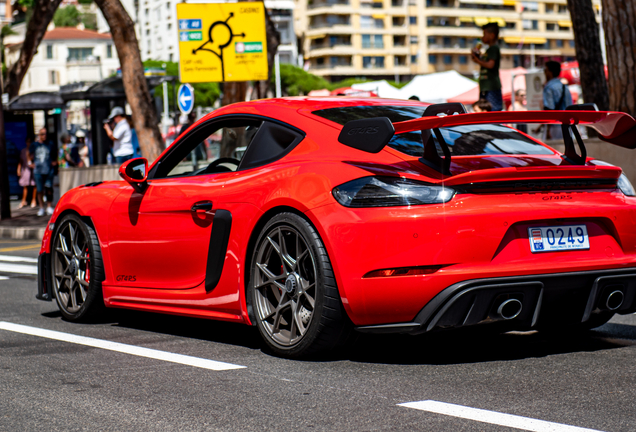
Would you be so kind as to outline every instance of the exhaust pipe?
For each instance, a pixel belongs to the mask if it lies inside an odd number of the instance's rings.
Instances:
[[[499,317],[505,320],[510,320],[515,318],[521,313],[522,309],[522,302],[515,298],[506,300],[500,304],[497,310],[497,313]]]
[[[613,311],[619,309],[623,303],[624,299],[624,293],[619,290],[615,290],[608,295],[606,299],[605,305],[608,310]]]

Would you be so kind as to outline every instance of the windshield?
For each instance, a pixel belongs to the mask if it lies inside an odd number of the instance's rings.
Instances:
[[[440,128],[440,132],[448,145],[452,155],[458,156],[467,155],[527,155],[554,154],[551,150],[527,137],[517,131],[506,126],[493,124],[484,125],[468,125]],[[426,107],[408,106],[353,106],[312,111],[312,114],[335,122],[342,125],[352,120],[376,117],[388,117],[392,123],[420,118]],[[390,141],[388,145],[396,150],[411,156],[423,156],[423,145],[420,131],[401,134],[396,134]],[[433,134],[432,138],[436,145],[438,153],[443,157],[443,153],[436,138]]]

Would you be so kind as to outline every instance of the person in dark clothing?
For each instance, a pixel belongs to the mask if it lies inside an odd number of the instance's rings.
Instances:
[[[483,33],[482,42],[489,47],[483,54],[480,52],[481,44],[479,44],[471,51],[471,55],[474,62],[480,65],[480,74],[479,78],[480,94],[480,99],[486,99],[492,105],[492,111],[501,111],[503,107],[502,89],[499,73],[501,54],[498,44],[499,32],[499,27],[497,23],[488,23],[482,27]]]
[[[52,200],[53,202],[53,183],[55,172],[54,168],[57,164],[56,149],[54,145],[47,139],[47,130],[43,127],[38,134],[38,139],[31,146],[30,151],[32,159],[34,163],[34,170],[33,170],[36,187],[38,201],[40,208],[37,214],[39,216],[44,216],[45,212],[44,203],[44,196],[46,192],[47,202],[46,214],[53,215]]]

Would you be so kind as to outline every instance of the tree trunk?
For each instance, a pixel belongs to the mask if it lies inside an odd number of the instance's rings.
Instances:
[[[274,64],[274,60],[280,40],[280,34],[276,28],[268,12],[265,8],[267,50],[269,75],[271,75]],[[225,82],[223,85],[223,90],[222,105],[245,101],[247,89],[247,83],[243,82]],[[259,94],[263,86],[269,86],[269,80],[263,80],[265,84],[258,83]]]
[[[61,2],[61,0],[35,0],[33,7],[33,13],[28,23],[24,39],[18,61],[8,70],[5,92],[8,93],[10,99],[18,95],[21,84],[40,43],[43,38],[47,28],[51,21],[56,10]]]
[[[595,103],[601,111],[609,110],[609,96],[602,55],[599,30],[591,0],[566,0],[572,21],[576,51],[576,57],[579,65],[583,98],[586,103]]]
[[[151,162],[160,155],[164,148],[162,137],[158,125],[158,120],[155,109],[144,74],[144,69],[134,28],[134,24],[130,17],[119,0],[95,0],[109,25],[121,66],[123,83],[128,103],[132,109],[134,126],[139,140],[139,144],[143,155]]]
[[[603,14],[603,24],[605,32],[606,46],[609,74],[609,106],[610,110],[623,111],[636,117],[636,82],[634,75],[636,64],[636,2],[632,0],[602,0]]]

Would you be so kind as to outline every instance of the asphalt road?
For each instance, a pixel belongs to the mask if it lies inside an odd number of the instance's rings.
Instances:
[[[256,329],[239,325],[129,311],[114,311],[99,323],[73,324],[62,320],[55,304],[35,300],[36,282],[34,275],[5,271],[7,263],[33,266],[38,250],[36,242],[0,241],[0,277],[0,320],[0,430],[166,430],[281,431],[509,431],[522,429],[561,432],[588,429],[608,431],[636,431],[636,315],[617,317],[596,331],[580,334],[556,331],[552,333],[518,333],[501,335],[449,334],[436,337],[386,336],[361,336],[345,351],[315,361],[293,361],[277,358],[264,351]],[[214,370],[139,355],[145,348],[242,366],[238,369]],[[95,339],[126,344],[136,353],[126,353],[90,346]],[[62,331],[70,342],[25,333],[44,330]],[[419,401],[438,401],[421,404],[425,411],[398,405]]]

